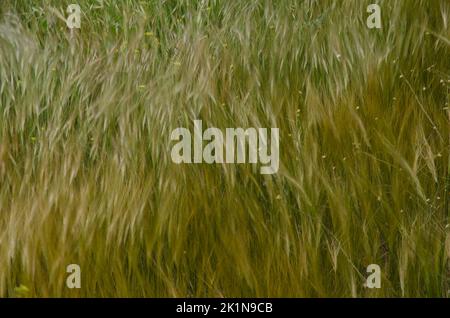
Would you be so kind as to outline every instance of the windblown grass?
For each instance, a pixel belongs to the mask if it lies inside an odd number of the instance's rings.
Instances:
[[[450,291],[449,158],[450,132],[449,89],[450,85],[449,24],[449,0],[382,1],[383,30],[370,30],[365,26],[367,1],[224,1],[213,0],[131,1],[1,0],[0,15],[0,296],[59,297],[106,296],[218,296],[391,297],[395,296],[446,297]],[[174,165],[170,158],[170,131],[177,127],[192,127],[193,118],[215,127],[280,127],[280,171],[274,176],[261,176],[248,165]],[[69,3],[78,2],[83,10],[81,30],[70,31],[60,17]],[[382,271],[382,289],[363,288],[368,264],[380,264]],[[82,288],[71,290],[65,286],[67,264],[78,263],[82,270]]]

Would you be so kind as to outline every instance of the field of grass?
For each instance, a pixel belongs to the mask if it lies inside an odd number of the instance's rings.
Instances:
[[[267,297],[450,297],[450,119],[449,100],[450,78],[450,2],[446,0],[416,0],[376,1],[382,8],[382,30],[366,28],[367,5],[375,1],[199,0],[98,1],[78,0],[0,0],[0,296],[7,297],[179,297]],[[280,131],[280,169],[276,175],[261,175],[249,164],[174,164],[171,159],[170,131],[178,127],[192,128],[194,119],[201,119],[206,127],[278,127]],[[62,18],[69,3],[78,3],[82,9],[81,30],[69,30]],[[364,288],[368,264],[378,264],[383,272],[381,289]],[[66,265],[80,264],[82,289],[66,288]]]

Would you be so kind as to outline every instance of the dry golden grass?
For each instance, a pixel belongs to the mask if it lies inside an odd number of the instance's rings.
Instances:
[[[450,241],[449,200],[450,194],[449,25],[449,0],[382,1],[383,29],[370,31],[365,25],[367,1],[216,1],[102,1],[78,1],[83,11],[81,30],[70,31],[57,15],[65,15],[65,7],[75,1],[1,0],[0,21],[0,296],[59,297],[262,296],[346,297],[447,296],[450,289]],[[248,165],[174,165],[170,158],[170,131],[177,127],[191,127],[193,118],[215,127],[280,127],[280,171],[274,176],[261,176]],[[382,271],[382,289],[363,288],[368,264],[380,264]],[[78,263],[82,270],[82,289],[66,288],[66,265]]]

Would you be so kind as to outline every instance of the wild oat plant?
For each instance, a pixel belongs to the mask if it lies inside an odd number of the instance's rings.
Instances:
[[[369,29],[366,24],[368,1],[182,0],[115,1],[111,0],[1,0],[0,15],[0,296],[7,297],[281,297],[446,297],[450,295],[450,195],[449,24],[450,2],[446,0],[418,0],[380,1],[382,29]],[[274,175],[261,175],[252,164],[176,164],[172,162],[170,132],[179,126],[191,129],[196,118],[209,127],[278,127],[280,131],[280,170]],[[68,29],[66,6],[77,2],[81,9],[81,29]],[[367,265],[378,264],[381,270],[381,288],[365,288]],[[68,264],[78,264],[81,269],[81,288],[69,289],[66,284]]]

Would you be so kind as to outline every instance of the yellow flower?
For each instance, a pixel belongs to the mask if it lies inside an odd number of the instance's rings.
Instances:
[[[22,284],[20,284],[20,286],[14,288],[14,290],[15,294],[19,297],[23,297],[27,296],[27,295],[30,291],[28,287]]]

